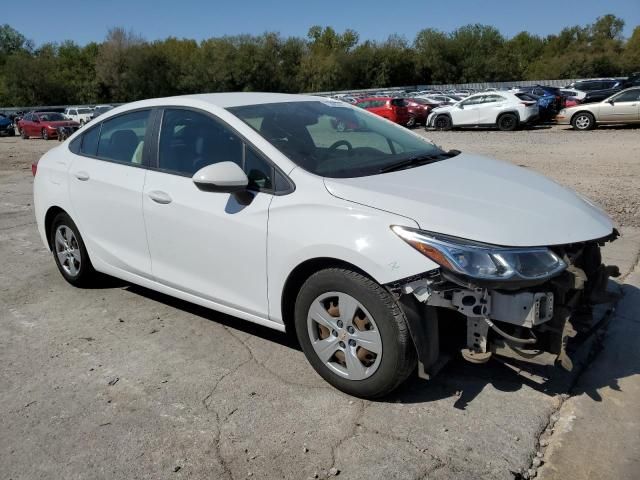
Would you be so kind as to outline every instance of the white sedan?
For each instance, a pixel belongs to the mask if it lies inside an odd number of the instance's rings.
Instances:
[[[506,131],[516,130],[521,125],[532,123],[538,119],[539,111],[536,99],[524,93],[516,93],[501,91],[497,92],[485,92],[472,95],[452,105],[436,108],[430,114],[427,120],[427,127],[432,127],[439,130],[448,130],[459,127],[496,127],[501,130]]]
[[[458,325],[468,334],[449,338],[468,361],[484,362],[494,355],[521,353],[524,358],[537,358],[543,350],[566,365],[563,333],[573,311],[584,312],[598,297],[612,269],[600,264],[599,245],[618,236],[609,217],[590,202],[542,176],[514,165],[458,151],[444,151],[415,133],[344,102],[317,97],[276,94],[242,93],[198,95],[139,101],[106,112],[44,156],[34,168],[34,201],[38,230],[65,280],[79,287],[98,280],[97,271],[280,331],[294,331],[312,367],[333,386],[359,397],[376,398],[393,390],[418,366],[419,375],[430,378],[444,362],[439,330]]]

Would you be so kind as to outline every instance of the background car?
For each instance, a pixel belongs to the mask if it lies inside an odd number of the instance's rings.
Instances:
[[[13,136],[15,135],[15,129],[12,120],[7,116],[0,114],[0,135]]]
[[[114,108],[112,105],[99,105],[95,106],[92,112],[91,119],[97,118],[99,116]]]
[[[428,115],[432,109],[438,106],[437,104],[433,103],[426,99],[422,98],[406,98],[405,101],[408,110],[411,117],[407,125],[411,126],[419,124],[425,126]]]
[[[369,97],[358,100],[355,104],[355,106],[365,109],[380,116],[400,125],[407,125],[412,120],[405,99],[400,98],[380,97]]]
[[[428,95],[424,95],[416,98],[422,98],[436,102],[438,102],[442,105],[451,105],[463,99],[463,97],[452,95],[448,95],[440,94],[442,95],[434,94],[430,94]]]
[[[18,128],[23,139],[27,139],[31,137],[36,136],[46,140],[57,138],[59,127],[66,127],[75,131],[80,127],[80,123],[69,120],[61,113],[55,112],[30,112],[23,117],[18,123]]]
[[[66,118],[73,121],[78,122],[81,126],[88,122],[93,118],[93,109],[86,107],[70,107],[65,109],[63,113]]]
[[[618,92],[623,89],[623,82],[616,79],[595,79],[591,80],[585,80],[573,82],[565,87],[565,89],[573,89],[585,92],[584,103],[598,102],[605,99]]]
[[[453,105],[437,108],[432,111],[427,120],[427,127],[432,127],[441,130],[447,130],[458,127],[495,126],[500,130],[507,131],[516,130],[520,125],[532,123],[538,119],[539,109],[536,99],[525,93],[499,92],[486,92],[472,95]]]
[[[559,124],[571,124],[574,129],[582,131],[591,130],[602,124],[633,124],[640,123],[640,87],[633,87],[622,91],[598,103],[583,104],[562,110],[558,115],[556,119]]]

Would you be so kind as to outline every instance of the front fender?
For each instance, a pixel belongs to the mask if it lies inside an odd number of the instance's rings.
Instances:
[[[283,322],[281,301],[286,280],[296,267],[308,260],[320,258],[329,258],[349,263],[362,270],[380,284],[385,284],[438,268],[436,264],[413,249],[394,234],[390,225],[419,226],[411,219],[337,198],[329,194],[322,185],[322,189],[298,188],[293,194],[274,197],[269,212],[268,243],[267,247],[269,312],[271,320]],[[300,179],[295,179],[296,185],[300,187]]]

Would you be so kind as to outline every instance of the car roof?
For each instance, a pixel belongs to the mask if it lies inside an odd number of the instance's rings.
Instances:
[[[230,92],[228,93],[213,93],[189,95],[182,96],[183,98],[197,100],[223,108],[239,106],[262,104],[286,102],[299,101],[311,101],[326,100],[325,98],[307,95],[289,94],[254,92]]]

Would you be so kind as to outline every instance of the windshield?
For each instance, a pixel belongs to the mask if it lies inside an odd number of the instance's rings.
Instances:
[[[38,116],[41,121],[63,121],[67,119],[62,115],[63,114],[53,112],[51,113],[39,113]]]
[[[404,160],[416,157],[443,154],[442,150],[424,139],[365,111],[341,102],[330,101],[306,101],[253,105],[228,108],[228,110],[250,126],[295,163],[306,170],[318,175],[335,178],[349,178],[376,174],[385,168]]]

